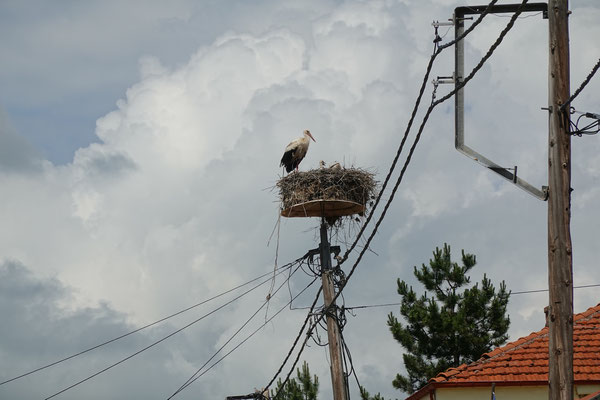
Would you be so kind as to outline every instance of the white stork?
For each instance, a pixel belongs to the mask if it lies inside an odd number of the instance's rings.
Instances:
[[[298,170],[298,166],[305,156],[307,152],[309,145],[309,138],[316,142],[316,141],[308,130],[304,130],[303,137],[297,139],[288,144],[284,152],[283,156],[281,160],[280,167],[283,165],[288,173],[295,169]]]

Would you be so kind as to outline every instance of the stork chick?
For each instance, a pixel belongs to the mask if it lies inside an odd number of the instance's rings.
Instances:
[[[294,169],[298,170],[298,166],[305,156],[307,152],[309,145],[310,139],[316,142],[311,133],[307,130],[305,130],[302,137],[295,140],[288,144],[285,150],[282,158],[280,163],[280,167],[283,166],[289,174]]]

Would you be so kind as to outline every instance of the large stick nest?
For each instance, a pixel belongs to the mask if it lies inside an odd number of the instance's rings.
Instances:
[[[369,202],[375,195],[377,185],[374,179],[374,174],[358,168],[341,168],[338,163],[337,168],[322,168],[301,172],[294,172],[280,179],[276,185],[279,189],[283,210],[287,209],[296,205],[316,200],[341,200],[354,202],[362,205],[366,208]]]

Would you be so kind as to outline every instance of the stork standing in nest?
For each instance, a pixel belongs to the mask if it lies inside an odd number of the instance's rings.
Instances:
[[[303,137],[297,139],[288,144],[281,160],[280,167],[282,166],[286,168],[286,172],[290,173],[294,169],[298,170],[298,166],[305,156],[307,152],[309,145],[310,139],[316,142],[316,141],[308,130],[303,131]]]

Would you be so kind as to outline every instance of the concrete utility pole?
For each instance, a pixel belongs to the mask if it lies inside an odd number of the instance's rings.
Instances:
[[[321,243],[320,244],[320,253],[324,307],[324,312],[326,312],[329,349],[331,364],[331,374],[334,400],[347,400],[348,396],[342,361],[342,346],[340,338],[340,332],[337,318],[331,314],[337,312],[333,299],[335,295],[335,292],[332,278],[331,255],[330,245],[328,239],[327,228],[327,224],[324,218],[322,218],[320,232]]]
[[[569,119],[569,109],[560,112],[560,106],[567,101],[570,95],[569,63],[568,0],[549,0],[548,5],[549,29],[549,151],[548,247],[549,299],[549,400],[573,400],[573,305],[572,243],[570,233],[570,203],[571,159]]]

